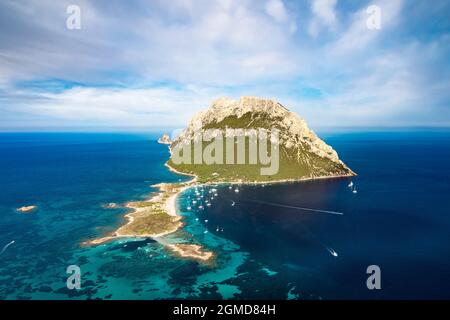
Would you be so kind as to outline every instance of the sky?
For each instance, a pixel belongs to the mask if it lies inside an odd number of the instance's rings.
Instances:
[[[313,127],[406,127],[411,126],[450,127],[450,0],[378,0],[370,1],[348,0],[161,0],[143,1],[97,0],[93,1],[73,0],[1,0],[0,5],[0,131],[69,130],[73,128],[103,130],[114,128],[146,128],[159,129],[184,127],[195,113],[208,107],[214,99],[225,97],[255,96],[276,100],[305,119]],[[79,28],[68,28],[68,20],[74,22],[73,11],[67,11],[70,5],[79,6]],[[379,9],[380,22],[374,29],[374,8]]]

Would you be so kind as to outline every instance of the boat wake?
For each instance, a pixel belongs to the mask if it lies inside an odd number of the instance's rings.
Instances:
[[[1,255],[6,251],[9,246],[15,243],[14,239],[13,241],[12,241],[4,246],[2,250],[0,251],[0,255]]]
[[[313,212],[329,214],[338,215],[342,215],[345,213],[335,211],[325,210],[310,208],[301,207],[285,205],[276,203],[260,201],[253,201],[249,200],[252,202],[264,204],[268,205],[281,207],[295,209],[305,211],[309,211]]]
[[[337,257],[338,255],[336,251],[329,247],[326,247],[326,249],[332,256]]]

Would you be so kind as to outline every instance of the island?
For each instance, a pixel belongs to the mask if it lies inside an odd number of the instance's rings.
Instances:
[[[115,203],[111,203],[113,202],[102,205],[103,208],[108,209],[115,209],[119,207],[119,205]]]
[[[356,174],[340,160],[336,151],[317,136],[308,126],[305,120],[275,101],[251,97],[243,97],[237,101],[227,98],[216,100],[207,110],[200,112],[194,116],[189,125],[170,145],[171,155],[168,165],[179,172],[196,176],[201,183],[257,182],[264,183],[279,182],[354,176]],[[251,151],[250,142],[252,138],[251,133],[257,134],[257,130],[264,130],[269,138],[271,133],[277,131],[278,146],[272,149],[279,154],[278,169],[274,174],[261,174],[263,169],[268,165],[260,163],[248,164],[238,160],[249,160]],[[229,140],[232,131],[239,136],[231,141],[238,142],[240,131],[246,148],[240,159],[237,150],[228,148],[226,141],[219,145],[221,157],[211,156],[217,160],[223,160],[207,164],[203,163],[197,164],[194,143],[209,133],[217,137],[222,135],[222,140]],[[174,158],[175,151],[182,149],[189,151],[190,155],[189,163],[175,163]],[[211,142],[202,140],[202,149],[206,151]],[[227,153],[234,152],[230,160],[231,164],[227,163]],[[258,150],[260,157],[262,150]]]
[[[38,208],[36,207],[38,206],[33,205],[29,205],[31,206],[23,206],[19,208],[16,209],[16,211],[23,213],[30,213]]]
[[[194,116],[185,130],[169,145],[170,157],[166,164],[169,170],[179,174],[193,176],[189,182],[163,183],[153,186],[160,190],[147,201],[129,202],[126,206],[132,211],[125,216],[127,222],[113,233],[101,238],[88,241],[84,244],[96,245],[119,238],[150,237],[158,241],[174,254],[184,257],[206,262],[214,258],[214,253],[204,249],[200,244],[184,243],[169,243],[163,239],[164,235],[174,232],[183,226],[182,217],[177,214],[176,201],[179,194],[188,188],[201,185],[224,184],[262,184],[355,176],[355,173],[340,160],[336,151],[322,140],[309,128],[304,120],[277,102],[270,100],[253,97],[243,97],[237,101],[227,98],[214,101],[210,107]],[[251,159],[257,143],[251,146],[255,133],[262,132],[267,144],[261,138],[257,154],[263,161],[242,161]],[[199,163],[198,150],[204,151],[208,149],[214,161],[206,163]],[[239,157],[238,138],[246,147]],[[230,137],[229,132],[241,131],[242,136]],[[165,134],[158,142],[165,143],[169,141]],[[231,148],[222,142],[227,139],[232,142]],[[184,160],[184,164],[176,156],[177,152]],[[207,157],[202,153],[200,159],[208,161]],[[275,159],[278,163],[274,165],[268,162]],[[266,170],[269,165],[277,170]],[[226,158],[231,149],[232,157]],[[213,131],[213,137],[207,137]]]
[[[158,143],[163,144],[170,145],[172,142],[168,134],[163,134],[163,136],[158,139]]]

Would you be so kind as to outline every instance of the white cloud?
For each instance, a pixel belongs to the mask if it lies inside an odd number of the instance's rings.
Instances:
[[[412,21],[401,15],[405,6],[417,8],[400,0],[383,0],[373,1],[382,9],[382,30],[368,30],[366,26],[367,13],[365,4],[355,9],[355,4],[339,3],[335,0],[318,0],[310,3],[275,0],[216,0],[172,0],[168,6],[167,1],[133,2],[133,6],[105,1],[78,1],[82,11],[82,28],[78,33],[65,29],[65,7],[70,1],[17,1],[0,2],[0,32],[0,50],[0,127],[25,119],[38,126],[53,122],[64,124],[134,125],[183,126],[194,112],[207,106],[212,99],[224,96],[256,95],[276,99],[297,111],[314,125],[337,125],[398,123],[431,118],[426,114],[448,113],[450,71],[447,58],[450,54],[448,35],[441,35],[435,42],[436,35],[417,37],[411,33]],[[49,88],[34,88],[32,83],[48,79],[83,83],[56,93]],[[434,5],[423,1],[416,11],[422,24],[445,10],[445,5],[439,3],[430,11],[433,15],[422,14]],[[318,97],[308,97],[301,94],[305,87],[319,92]],[[31,86],[22,85],[24,80],[31,82]]]
[[[421,125],[425,122],[429,125],[450,125],[450,116],[448,105],[450,98],[450,82],[449,78],[436,81],[440,68],[444,68],[443,73],[448,73],[448,69],[445,65],[446,56],[450,51],[450,45],[446,47],[442,45],[446,37],[444,36],[426,44],[415,41],[392,51],[371,52],[368,59],[364,59],[357,56],[341,57],[337,56],[330,60],[329,64],[322,63],[326,74],[332,74],[334,78],[327,81],[312,82],[311,85],[320,87],[323,93],[324,99],[318,100],[302,100],[303,108],[298,107],[306,119],[312,119],[314,125],[374,126],[407,125]],[[315,119],[320,119],[319,123],[315,123]],[[435,117],[438,112],[439,117]]]
[[[217,98],[217,94],[209,90],[198,89],[194,86],[190,86],[184,90],[161,88],[135,89],[89,88],[77,87],[58,93],[36,93],[31,97],[20,91],[16,91],[13,97],[15,101],[14,106],[7,106],[3,109],[16,112],[24,112],[41,117],[47,117],[50,121],[57,124],[61,121],[77,124],[86,124],[104,126],[134,126],[165,127],[180,126],[185,124],[193,114],[194,110],[206,108],[212,99]]]
[[[278,22],[284,22],[288,20],[288,15],[286,11],[286,9],[282,1],[280,0],[269,0],[266,2],[265,9],[266,13],[272,17]]]
[[[310,22],[308,27],[308,31],[311,36],[316,37],[322,28],[326,28],[329,30],[335,30],[337,23],[337,19],[335,11],[337,0],[312,0],[311,5],[311,10],[314,15]]]
[[[312,10],[315,15],[320,19],[323,24],[329,27],[334,27],[336,23],[336,15],[334,11],[334,8],[337,2],[337,0],[314,0],[312,6]]]
[[[267,79],[273,76],[293,74],[299,68],[291,36],[296,29],[295,21],[289,19],[283,3],[278,0],[268,6],[272,18],[265,14],[265,2],[241,1],[173,0],[168,6],[166,0],[143,4],[123,10],[118,6],[80,0],[82,30],[70,31],[65,28],[65,7],[70,1],[34,3],[7,8],[18,18],[11,21],[4,20],[5,28],[24,31],[0,35],[1,42],[9,46],[0,45],[0,61],[13,61],[10,67],[17,77],[20,72],[31,77],[44,77],[69,78],[82,82],[110,80],[109,70],[123,69],[144,81],[158,81],[165,79],[182,82],[195,82],[199,84],[237,85],[263,77]],[[266,60],[266,64],[255,69],[265,68],[265,74],[255,73],[254,67],[244,68],[242,61],[257,60],[268,53],[276,54],[281,60]],[[289,68],[281,67],[279,61],[282,65],[290,64]]]
[[[383,0],[379,1],[375,1],[373,4],[381,8],[382,21],[382,30],[371,30],[367,28],[366,22],[369,16],[365,7],[353,15],[352,21],[348,29],[341,34],[339,38],[330,50],[336,54],[355,54],[367,47],[378,37],[390,31],[388,30],[395,25],[401,17],[400,17],[402,5],[402,0]]]

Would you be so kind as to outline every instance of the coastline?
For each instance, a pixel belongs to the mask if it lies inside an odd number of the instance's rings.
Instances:
[[[214,253],[204,250],[202,246],[197,244],[169,243],[159,238],[177,231],[184,225],[182,218],[177,211],[177,200],[179,195],[190,188],[201,186],[218,185],[268,185],[275,184],[292,183],[316,180],[347,178],[356,176],[356,173],[352,172],[346,175],[312,177],[297,179],[286,179],[270,181],[213,181],[198,183],[198,178],[195,174],[191,174],[179,171],[169,165],[167,161],[164,165],[171,172],[178,174],[192,177],[192,179],[186,182],[164,183],[160,183],[152,186],[159,189],[156,194],[152,195],[149,199],[142,201],[132,201],[127,203],[125,207],[133,210],[123,216],[128,221],[115,231],[106,236],[83,242],[82,245],[98,245],[121,238],[151,238],[157,241],[163,245],[173,253],[181,257],[194,259],[205,263],[214,257]],[[162,229],[154,232],[136,232],[137,228],[132,225],[138,224],[142,220],[148,227],[148,220],[153,221],[156,217],[163,218],[167,222]]]
[[[15,211],[26,214],[27,213],[31,213],[36,210],[37,210],[37,206],[35,205],[29,205],[27,206],[23,206],[19,208],[15,209],[17,210]]]
[[[170,243],[161,238],[167,235],[173,233],[180,229],[184,224],[181,217],[177,211],[177,200],[179,195],[187,189],[196,185],[197,178],[195,176],[190,180],[185,182],[169,183],[161,183],[151,186],[160,189],[147,200],[134,202],[128,202],[125,207],[133,210],[124,216],[127,222],[118,228],[117,230],[106,236],[83,242],[82,245],[88,246],[91,245],[100,245],[121,238],[151,238],[165,247],[174,254],[184,258],[194,259],[207,264],[215,255],[213,252],[205,250],[200,244],[176,243]],[[132,230],[140,230],[134,226],[143,223],[146,228],[149,224],[154,224],[155,218],[162,219],[164,226],[157,232],[136,232]],[[166,165],[170,171],[176,172],[175,170]]]
[[[159,188],[159,191],[147,200],[136,202],[128,202],[125,207],[133,210],[123,216],[128,221],[109,235],[84,242],[82,243],[86,245],[97,245],[120,238],[129,238],[146,237],[157,238],[177,231],[182,225],[181,216],[177,214],[176,205],[176,201],[178,194],[187,189],[190,186],[183,186],[178,188],[176,193],[171,195],[167,198],[163,200],[164,193],[166,192],[164,189],[166,185],[174,185],[170,184],[161,183],[152,186]],[[162,201],[167,211],[167,215],[176,219],[175,221],[180,221],[176,228],[172,228],[162,232],[156,233],[144,233],[138,234],[125,232],[125,228],[135,222],[138,217],[148,209],[148,207],[137,205],[141,203],[158,203]]]

